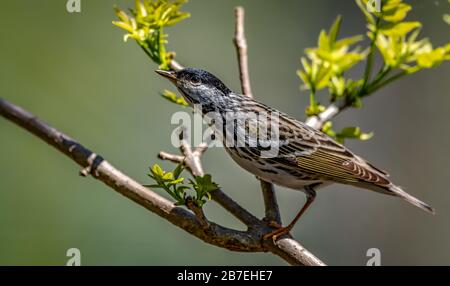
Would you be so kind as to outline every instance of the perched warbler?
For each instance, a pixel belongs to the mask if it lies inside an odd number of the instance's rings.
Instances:
[[[310,127],[304,123],[248,97],[233,92],[225,86],[223,82],[209,72],[192,68],[187,68],[177,71],[169,71],[157,70],[156,72],[169,80],[175,85],[186,101],[200,111],[222,141],[227,152],[240,166],[265,181],[289,188],[303,191],[306,195],[306,202],[294,219],[287,227],[280,227],[266,236],[275,239],[281,235],[289,232],[298,220],[315,199],[317,188],[332,183],[346,184],[401,198],[414,205],[430,213],[435,214],[433,208],[404,191],[389,180],[386,172],[376,167],[320,131]],[[266,130],[270,135],[263,136],[261,130]]]

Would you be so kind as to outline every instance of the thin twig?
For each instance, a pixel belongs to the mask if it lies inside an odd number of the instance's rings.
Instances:
[[[189,168],[194,176],[203,176],[204,174],[203,168],[201,162],[201,155],[193,152],[193,151],[187,140],[186,141],[185,139],[181,141],[180,151],[184,154],[184,161],[187,166],[189,166]]]
[[[369,82],[372,70],[372,67],[374,59],[375,54],[376,42],[377,36],[379,32],[379,27],[381,19],[381,17],[378,17],[375,24],[375,30],[373,33],[372,40],[370,45],[369,52],[364,73],[363,85],[361,89],[364,90]]]
[[[160,159],[165,160],[172,161],[170,162],[177,163],[182,163],[184,160],[184,156],[172,154],[162,151],[160,151],[158,155]]]
[[[239,68],[240,77],[242,93],[247,96],[251,98],[253,97],[251,90],[250,80],[249,78],[248,61],[247,44],[244,31],[244,8],[239,6],[235,8],[235,28],[234,43],[237,51]]]
[[[281,217],[278,205],[276,196],[275,195],[274,188],[273,184],[262,180],[260,180],[261,184],[261,188],[263,196],[265,208],[265,220],[269,221],[270,222],[274,222],[279,225],[281,226],[282,224]]]
[[[253,98],[253,95],[251,91],[251,87],[249,75],[248,60],[248,49],[245,34],[245,25],[244,18],[245,12],[243,7],[239,6],[235,8],[235,28],[234,43],[236,48],[239,68],[241,87],[243,94],[248,97]],[[264,197],[266,220],[273,221],[281,225],[280,214],[273,185],[268,182],[261,181],[262,191]]]
[[[309,126],[319,130],[321,129],[326,121],[328,121],[341,112],[341,111],[349,106],[348,104],[344,102],[339,102],[341,103],[333,103],[328,106],[324,111],[317,115],[309,116],[305,122],[305,123]]]
[[[179,70],[183,69],[184,67],[180,64],[174,59],[172,59],[170,65],[171,68],[176,71]]]

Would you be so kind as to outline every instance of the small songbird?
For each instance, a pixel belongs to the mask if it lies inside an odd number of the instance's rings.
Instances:
[[[289,232],[298,220],[315,199],[317,188],[333,183],[345,184],[401,198],[414,205],[430,213],[435,214],[433,208],[402,190],[399,186],[394,185],[388,178],[388,174],[352,152],[344,146],[320,131],[308,126],[304,123],[248,97],[233,92],[228,88],[216,77],[207,71],[191,68],[187,68],[177,71],[169,71],[157,70],[156,72],[171,81],[177,88],[186,101],[200,111],[222,141],[225,148],[229,154],[240,166],[265,181],[293,189],[305,191],[307,200],[303,207],[287,227],[280,227],[266,236],[274,239]],[[261,139],[261,129],[269,130],[270,136]],[[265,114],[266,118],[259,117],[254,115]],[[228,121],[238,121],[232,124]]]

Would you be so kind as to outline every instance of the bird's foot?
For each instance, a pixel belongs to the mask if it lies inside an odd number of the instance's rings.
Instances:
[[[271,238],[272,238],[273,242],[275,243],[279,237],[280,237],[286,234],[290,236],[289,231],[290,233],[291,228],[289,227],[281,227],[278,223],[278,228],[271,232],[266,234],[263,236],[263,240],[265,240]]]
[[[274,220],[269,220],[271,221],[266,221],[268,226],[272,228],[274,228],[279,229],[284,227],[281,224]]]

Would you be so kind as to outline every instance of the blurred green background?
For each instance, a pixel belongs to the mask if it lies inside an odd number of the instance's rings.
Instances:
[[[123,32],[112,25],[114,3],[124,8],[134,5],[134,1],[119,0],[97,1],[81,0],[83,12],[71,14],[66,11],[66,0],[16,1],[2,2],[0,33],[0,96],[22,106],[81,142],[142,183],[151,182],[146,175],[149,166],[158,160],[155,156],[159,150],[176,151],[170,144],[171,115],[181,108],[162,99],[157,92],[171,86],[152,71],[156,68],[134,42],[122,43]],[[450,192],[447,179],[450,174],[450,128],[449,63],[436,69],[424,71],[397,82],[364,101],[364,108],[348,110],[334,121],[339,128],[357,123],[365,131],[375,131],[375,137],[367,142],[348,142],[349,147],[389,172],[394,180],[408,191],[436,208],[437,216],[431,216],[397,199],[344,186],[332,186],[320,191],[315,204],[295,227],[294,236],[325,262],[334,265],[365,265],[367,248],[380,248],[382,265],[450,265]],[[95,179],[78,177],[78,166],[38,139],[0,117],[0,265],[65,265],[67,248],[80,248],[82,265],[284,265],[283,261],[269,254],[241,254],[207,245],[114,192]],[[249,47],[249,64],[254,95],[263,102],[303,120],[309,96],[299,90],[300,81],[296,75],[303,49],[314,45],[321,28],[328,28],[338,14],[343,15],[342,37],[365,32],[364,18],[353,1],[312,0],[296,1],[239,1],[193,0],[183,8],[192,14],[191,18],[168,30],[171,49],[177,51],[177,59],[185,65],[203,68],[217,75],[233,90],[240,91],[234,49],[231,40],[234,28],[233,6],[240,5],[246,7],[246,30]],[[259,216],[263,213],[259,184],[253,176],[241,170],[220,148],[207,151],[203,165],[228,194]],[[450,27],[442,21],[442,15],[450,10],[447,0],[433,1],[414,0],[410,19],[423,21],[423,32],[437,46],[449,41]],[[303,194],[277,187],[284,221],[289,221],[303,203]],[[238,223],[212,201],[205,206],[208,217],[227,226],[240,227]],[[361,67],[356,67],[354,75],[362,74]],[[174,168],[170,163],[162,162],[166,169]]]

